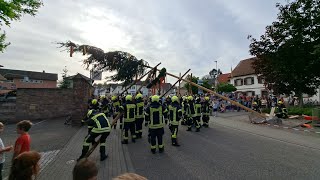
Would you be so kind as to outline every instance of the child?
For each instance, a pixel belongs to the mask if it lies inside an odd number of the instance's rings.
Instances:
[[[8,152],[12,150],[13,148],[13,146],[9,146],[5,147],[1,138],[0,139],[0,180],[2,180],[2,173],[3,165],[5,161],[5,156],[4,152]],[[0,122],[0,132],[1,134],[4,130],[4,126],[2,122]]]
[[[28,120],[24,120],[17,123],[17,133],[20,134],[20,137],[16,140],[14,148],[14,152],[13,159],[19,155],[20,154],[24,152],[30,151],[30,147],[31,139],[28,133],[32,125],[32,123]]]
[[[39,162],[41,157],[40,153],[34,151],[30,151],[28,152],[24,152],[20,154],[15,158],[14,159],[11,167],[11,171],[9,176],[9,180],[31,180],[38,174],[40,169]]]
[[[86,158],[82,159],[75,165],[75,166],[73,170],[73,180],[96,180],[97,178],[98,173],[98,169],[95,163],[95,162],[92,161]]]

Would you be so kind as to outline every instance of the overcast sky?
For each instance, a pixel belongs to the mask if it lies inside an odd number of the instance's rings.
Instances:
[[[61,52],[53,42],[70,40],[82,44],[90,44],[101,48],[106,51],[120,50],[129,52],[139,59],[145,59],[152,65],[162,62],[162,67],[166,67],[169,72],[176,74],[183,73],[190,68],[193,74],[200,76],[206,75],[215,65],[214,61],[218,60],[218,66],[223,73],[230,72],[231,67],[235,67],[240,60],[251,57],[248,51],[249,42],[246,37],[250,34],[257,38],[264,33],[265,27],[273,22],[276,18],[277,10],[275,6],[277,2],[286,2],[284,0],[162,0],[49,0],[45,0],[36,17],[25,16],[18,22],[13,22],[10,28],[5,28],[7,35],[7,41],[12,43],[0,57],[0,64],[7,68],[37,71],[43,71],[60,74],[66,65],[70,75],[78,72],[89,76],[89,72],[84,69],[80,61],[84,57],[80,55],[70,58],[67,52]]]

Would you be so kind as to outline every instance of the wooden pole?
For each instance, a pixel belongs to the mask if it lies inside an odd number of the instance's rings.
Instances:
[[[263,114],[261,114],[251,109],[246,107],[239,103],[230,99],[215,92],[211,90],[197,84],[193,82],[186,79],[180,78],[177,76],[170,73],[166,72],[166,74],[175,78],[180,79],[183,81],[184,81],[205,91],[213,94],[216,96],[220,97],[220,98],[228,101],[237,106],[255,114],[261,117],[265,118],[267,117]],[[147,66],[145,67],[151,68],[153,67]],[[159,70],[157,69],[157,71],[161,71]]]
[[[182,78],[191,70],[190,68],[187,72],[182,75],[182,77],[180,76],[179,80],[174,83],[165,93],[160,96],[160,99],[168,93],[179,81],[180,84],[181,78]],[[181,76],[181,73],[180,74]]]
[[[178,91],[179,97],[181,96],[180,89],[181,81],[180,79],[178,87]],[[181,80],[181,73],[179,73],[179,77]]]
[[[131,84],[127,87],[126,88],[120,95],[121,95],[134,85],[143,78],[150,73],[152,73],[155,68],[156,70],[157,66],[158,66],[162,63],[157,64],[155,67],[152,67],[154,68],[143,75],[138,79],[137,79]]]
[[[189,95],[192,95],[192,86],[190,82],[189,85]],[[192,74],[191,72],[190,79],[189,79],[192,83]]]

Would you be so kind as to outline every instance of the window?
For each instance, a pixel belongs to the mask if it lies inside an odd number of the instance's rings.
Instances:
[[[6,80],[7,83],[14,83],[14,81],[12,80]]]
[[[250,85],[254,84],[254,78],[252,77],[248,77],[244,79],[244,85]]]
[[[235,79],[234,82],[235,86],[242,86],[243,84],[243,80],[241,79]]]
[[[135,86],[132,86],[131,89],[135,89]]]
[[[264,78],[263,78],[260,76],[258,76],[258,83],[260,84],[264,84],[265,82]]]
[[[247,91],[246,95],[247,93],[247,96],[255,96],[255,92],[253,91]]]

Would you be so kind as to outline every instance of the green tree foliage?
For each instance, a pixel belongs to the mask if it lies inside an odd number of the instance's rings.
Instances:
[[[20,20],[21,16],[25,14],[28,14],[34,16],[42,5],[42,1],[40,0],[0,0],[0,51],[3,52],[6,47],[11,43],[5,43],[5,32],[2,32],[1,26],[5,25],[10,27],[11,21],[15,21]]]
[[[188,82],[187,84],[186,82],[185,87],[189,92],[189,89],[190,85],[191,85],[191,88],[193,94],[198,94],[198,87],[194,86],[193,86],[190,84]],[[202,86],[209,89],[213,89],[211,87],[211,85],[209,85],[208,81],[204,80],[203,79],[203,84]],[[192,78],[192,82],[196,83],[197,84],[199,79],[201,78],[193,76]],[[188,81],[190,78],[190,76],[187,76]]]
[[[237,89],[236,87],[231,84],[227,83],[220,83],[222,84],[218,84],[217,87],[217,92],[223,92],[227,93],[236,91]]]
[[[63,69],[62,78],[63,76],[63,81],[62,79],[59,83],[59,88],[65,89],[70,88],[71,82],[70,84],[70,80],[65,79],[68,77],[68,73],[67,75],[68,71],[66,67]]]
[[[257,73],[262,75],[276,93],[283,94],[289,94],[294,93],[301,98],[300,102],[302,103],[302,94],[305,93],[311,95],[315,94],[316,90],[320,84],[320,73],[319,69],[320,65],[320,0],[296,0],[285,5],[277,4],[276,6],[279,10],[277,20],[267,27],[265,34],[261,36],[259,40],[255,39],[250,36],[247,38],[251,40],[250,49],[250,53],[258,58],[253,65]]]

